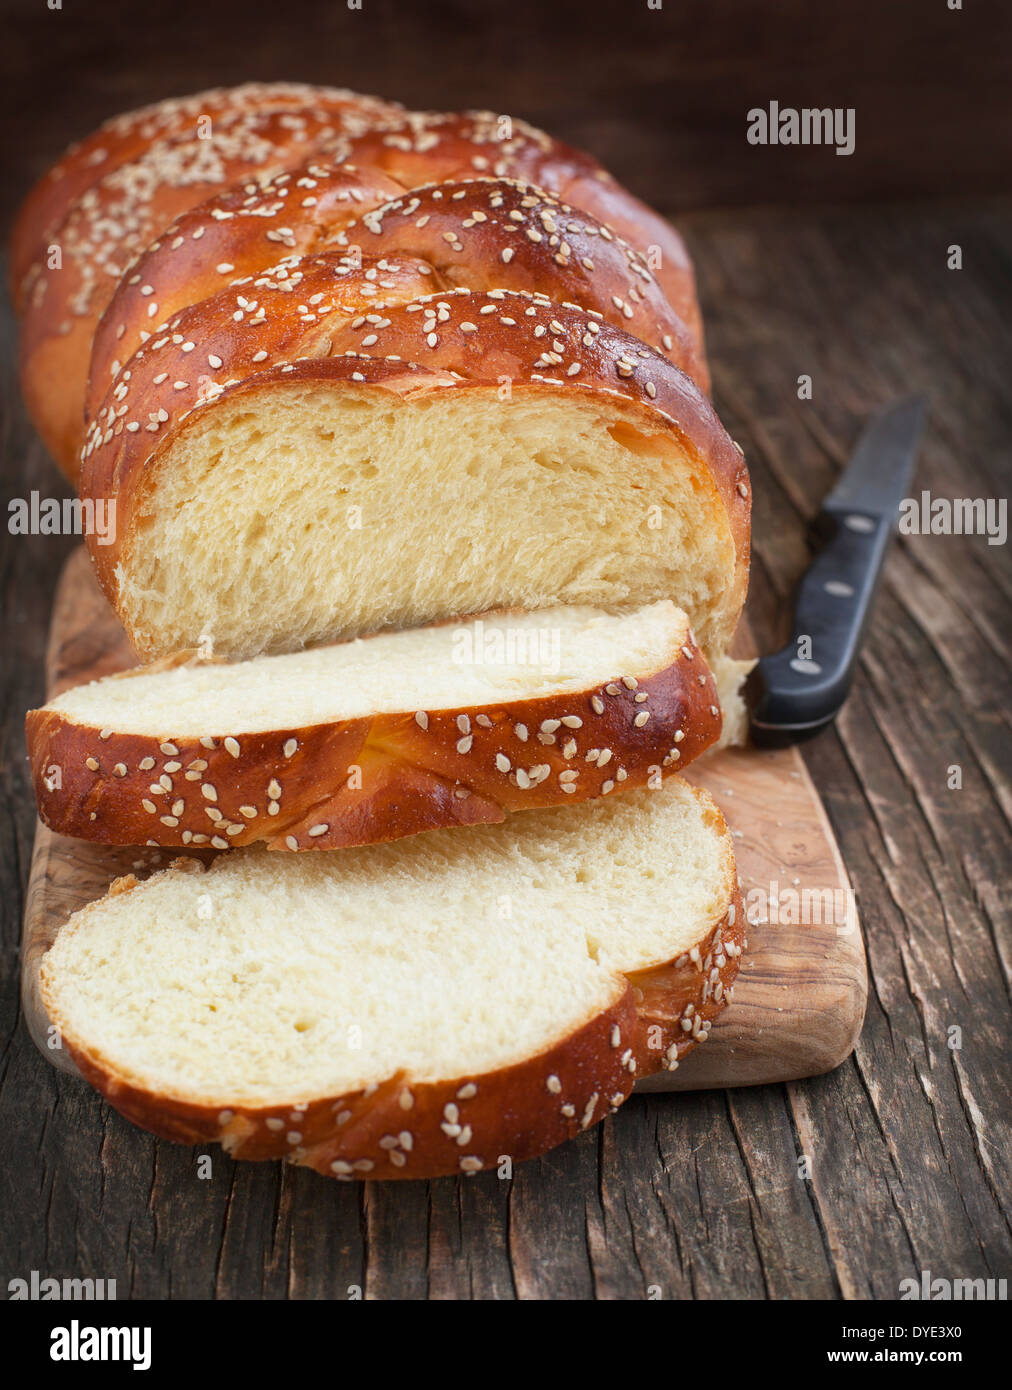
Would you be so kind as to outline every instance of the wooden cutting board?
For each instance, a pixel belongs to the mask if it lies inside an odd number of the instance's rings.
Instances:
[[[750,748],[723,751],[689,769],[687,776],[711,792],[731,826],[749,921],[748,946],[732,1004],[721,1014],[706,1045],[692,1052],[674,1074],[663,1073],[639,1083],[642,1090],[686,1090],[784,1081],[831,1070],[850,1053],[861,1028],[867,995],[867,973],[863,942],[845,870],[819,798],[797,749],[762,751]],[[38,966],[69,914],[102,894],[114,877],[131,872],[142,876],[163,866],[182,851],[140,847],[110,848],[56,835],[39,823],[33,850],[23,936],[23,996],[28,1027],[44,1055],[58,1068],[75,1070],[63,1052],[48,1046],[48,1024],[38,998]],[[98,588],[83,547],[70,557],[61,576],[54,605],[47,660],[47,688],[50,698],[69,687],[137,664],[124,632]]]

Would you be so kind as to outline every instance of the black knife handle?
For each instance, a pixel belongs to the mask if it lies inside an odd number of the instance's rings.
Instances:
[[[861,640],[892,528],[892,518],[852,511],[827,514],[833,533],[804,575],[797,593],[793,639],[783,650],[762,658],[753,674],[753,728],[760,741],[765,733],[797,737],[812,733],[831,721],[842,707],[851,684]]]

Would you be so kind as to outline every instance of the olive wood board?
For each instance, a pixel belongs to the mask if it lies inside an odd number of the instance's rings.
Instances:
[[[719,1017],[706,1044],[694,1050],[673,1073],[660,1073],[639,1082],[639,1090],[686,1090],[779,1082],[818,1074],[836,1067],[851,1051],[861,1028],[867,995],[867,972],[863,941],[845,869],[820,799],[797,748],[762,750],[751,747],[719,751],[687,770],[687,777],[711,792],[731,827],[748,918],[748,945],[731,1004]],[[23,934],[22,989],[26,1019],[33,1039],[50,1062],[69,1073],[77,1069],[56,1045],[39,998],[38,971],[42,957],[71,913],[103,894],[113,878],[131,872],[143,877],[178,857],[180,849],[103,846],[55,834],[39,822],[32,855]],[[49,699],[67,688],[136,665],[136,658],[118,621],[98,587],[83,546],[70,556],[60,578],[54,603],[47,656],[47,688]],[[738,654],[749,655],[749,633],[742,631]]]

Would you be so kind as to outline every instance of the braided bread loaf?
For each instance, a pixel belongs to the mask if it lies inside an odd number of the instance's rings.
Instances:
[[[751,496],[744,460],[711,408],[692,273],[679,236],[589,158],[527,125],[485,113],[425,114],[338,90],[282,85],[210,92],[120,118],[74,149],[29,198],[15,232],[14,283],[23,312],[22,375],[28,407],[87,502],[115,502],[115,535],[88,538],[99,579],[149,669],[70,692],[27,719],[39,811],[58,830],[100,841],[179,845],[186,857],[223,850],[205,872],[192,856],[143,884],[123,880],[66,924],[41,966],[44,1005],[84,1075],[130,1119],[174,1140],[217,1140],[240,1158],[286,1157],[338,1178],[463,1175],[540,1153],[617,1109],[640,1074],[677,1065],[727,1003],[744,945],[730,834],[711,801],[671,774],[727,733],[728,644],[745,597]],[[450,632],[482,624],[475,614],[567,633],[560,668],[452,672],[440,647]]]
[[[417,184],[492,173],[533,182],[609,223],[660,266],[659,279],[699,356],[699,322],[689,262],[677,234],[612,180],[595,161],[525,124],[485,113],[454,115],[404,112],[396,105],[338,90],[282,84],[209,92],[120,117],[68,153],[28,197],[13,233],[12,270],[15,300],[25,314],[21,345],[21,385],[30,413],[58,462],[75,477],[92,337],[119,279],[177,215],[236,184],[260,183],[312,156],[335,162],[353,162],[381,200]]]

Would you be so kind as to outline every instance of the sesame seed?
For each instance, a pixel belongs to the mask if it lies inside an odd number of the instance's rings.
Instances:
[[[286,759],[291,758],[297,749],[298,744],[296,739],[290,738],[285,743],[283,747],[283,754]]]
[[[646,710],[641,710],[635,717],[633,723],[635,727],[640,728],[644,726],[648,721],[650,717],[650,712]]]
[[[414,717],[416,722],[421,729],[428,730],[429,722],[428,714],[423,711],[417,711]]]
[[[229,736],[225,738],[224,743],[225,748],[234,759],[240,757],[240,745],[234,737]]]
[[[329,828],[329,823],[320,823],[311,827],[308,832],[310,837],[316,838],[326,833]]]

